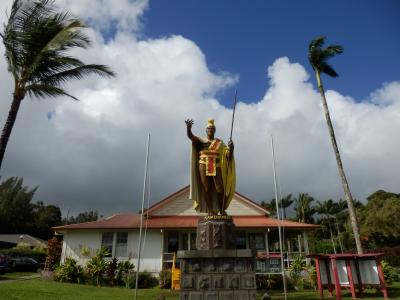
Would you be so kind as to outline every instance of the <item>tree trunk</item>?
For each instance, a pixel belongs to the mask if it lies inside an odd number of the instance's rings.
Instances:
[[[354,209],[353,200],[347,180],[338,148],[334,132],[333,126],[331,121],[328,107],[323,86],[321,82],[320,75],[318,71],[316,71],[316,75],[318,84],[318,88],[321,96],[325,117],[327,122],[328,128],[329,133],[335,156],[338,168],[339,174],[341,179],[348,208],[350,220],[356,244],[358,254],[362,254],[363,252],[360,237],[359,230]]]
[[[23,98],[14,94],[13,99],[10,110],[9,111],[7,119],[3,128],[0,140],[0,170],[1,168],[5,152],[11,132],[13,128],[21,102]]]

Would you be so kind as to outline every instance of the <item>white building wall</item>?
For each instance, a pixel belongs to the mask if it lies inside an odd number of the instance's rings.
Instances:
[[[86,265],[87,261],[101,248],[102,233],[103,231],[96,231],[73,231],[67,232],[64,236],[61,261],[63,263],[67,257],[77,260],[79,264]],[[161,271],[162,267],[163,237],[163,233],[159,230],[147,230],[146,239],[144,242],[140,266],[140,271],[146,271],[157,274]],[[127,252],[127,257],[118,257],[119,260],[130,260],[135,265],[135,269],[137,268],[138,258],[139,230],[128,231]],[[88,250],[89,255],[86,256],[82,255],[82,248]]]
[[[159,230],[147,230],[146,238],[142,244],[142,251],[140,265],[140,271],[146,271],[158,274],[162,269],[163,242],[163,233]],[[128,253],[133,253],[131,262],[135,264],[135,269],[137,269],[138,263],[138,252],[139,234],[139,230],[129,233],[128,238]],[[144,235],[144,231],[142,234]]]
[[[88,259],[95,254],[97,250],[101,248],[101,232],[95,231],[71,231],[64,235],[61,262],[63,263],[67,257],[77,260],[80,265],[85,265]],[[81,253],[83,248],[89,249],[89,255],[84,257]]]

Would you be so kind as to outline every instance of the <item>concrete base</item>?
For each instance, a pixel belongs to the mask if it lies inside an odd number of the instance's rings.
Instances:
[[[197,228],[196,248],[199,250],[222,249],[236,249],[236,234],[235,227],[231,216],[225,216],[215,215],[213,216],[208,216],[200,219]]]
[[[248,249],[241,250],[231,249],[215,249],[213,250],[202,250],[178,251],[177,258],[180,259],[181,273],[181,288],[180,299],[185,300],[256,300],[256,281],[254,267],[254,262],[255,252]]]

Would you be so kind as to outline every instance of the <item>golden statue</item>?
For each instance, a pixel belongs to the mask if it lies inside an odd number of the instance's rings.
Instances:
[[[190,198],[195,201],[195,208],[197,212],[206,213],[209,215],[214,215],[218,214],[226,216],[226,211],[234,194],[236,181],[234,155],[233,156],[234,146],[232,139],[229,141],[227,146],[219,139],[214,137],[216,129],[213,119],[209,119],[206,128],[207,138],[201,138],[193,135],[191,130],[193,123],[192,119],[185,120],[187,128],[187,135],[192,142],[191,174],[190,187]]]

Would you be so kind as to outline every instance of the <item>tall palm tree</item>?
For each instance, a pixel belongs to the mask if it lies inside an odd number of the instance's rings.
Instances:
[[[332,218],[337,231],[337,237],[342,254],[343,252],[343,246],[340,237],[340,232],[338,224],[337,215],[342,212],[345,208],[343,205],[344,201],[335,202],[331,199],[323,202],[317,201],[317,204],[315,208],[316,212],[323,218],[320,223],[328,228],[333,246],[334,251],[336,254],[336,249],[334,240],[334,236],[332,230],[331,221]]]
[[[290,194],[285,197],[282,198],[279,202],[281,208],[283,213],[283,219],[286,219],[286,208],[290,207],[294,201],[294,199],[292,199],[292,194]]]
[[[67,96],[77,100],[76,98],[65,91],[63,85],[71,79],[80,79],[89,74],[96,74],[102,76],[114,76],[114,74],[107,66],[95,64],[85,64],[77,58],[68,55],[67,52],[73,48],[87,48],[90,44],[90,39],[81,32],[85,26],[79,19],[73,18],[66,12],[57,12],[51,0],[24,1],[20,0],[14,0],[8,21],[0,35],[5,46],[5,55],[9,71],[14,79],[14,88],[12,104],[0,138],[0,169],[11,132],[15,122],[20,105],[26,94],[40,98],[46,97]]]
[[[357,222],[353,203],[353,199],[345,173],[336,140],[333,127],[331,120],[323,86],[320,75],[324,73],[332,77],[337,77],[338,75],[331,65],[327,63],[328,59],[343,52],[343,47],[339,45],[330,45],[324,48],[322,48],[325,42],[325,37],[321,36],[313,40],[309,45],[309,50],[308,57],[311,65],[315,72],[319,91],[321,96],[325,116],[331,141],[336,159],[338,169],[348,207],[349,215],[352,228],[355,239],[357,251],[360,255],[363,252],[360,238],[359,229]]]
[[[296,214],[296,218],[299,222],[306,223],[314,223],[313,215],[315,214],[315,210],[313,206],[311,205],[314,200],[313,196],[312,198],[308,193],[299,193],[297,198],[295,198],[295,204],[294,209]]]
[[[269,201],[261,201],[260,205],[264,208],[269,212],[271,217],[274,217],[276,214],[275,203],[275,199],[273,199],[268,202]]]

